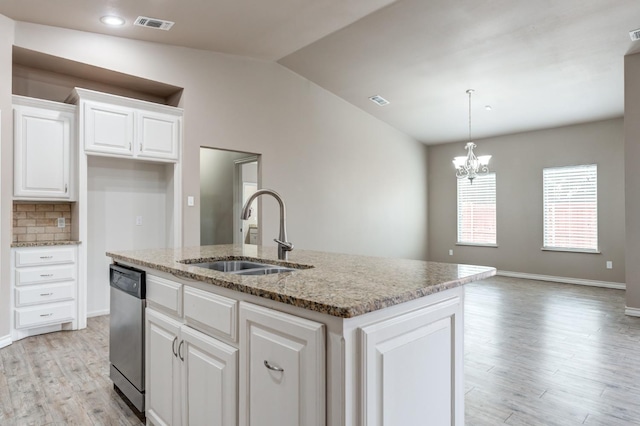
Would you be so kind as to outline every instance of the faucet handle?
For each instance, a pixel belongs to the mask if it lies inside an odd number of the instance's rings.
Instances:
[[[293,244],[290,242],[282,241],[278,239],[274,239],[275,242],[279,245],[285,250],[288,251],[292,251],[294,248]]]

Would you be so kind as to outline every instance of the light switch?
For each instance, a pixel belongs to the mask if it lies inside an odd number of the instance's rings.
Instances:
[[[136,226],[141,226],[142,224],[142,216],[136,216],[136,218],[135,222]]]
[[[612,261],[607,261],[606,264],[606,268],[608,269],[612,269],[613,265],[612,267]]]
[[[452,256],[453,255],[453,251],[451,248],[449,251],[449,255]]]
[[[194,200],[194,196],[188,196],[187,199],[187,205],[190,206],[194,206],[195,202]]]
[[[65,228],[66,224],[65,223],[65,218],[63,217],[57,219],[57,227],[60,228]]]

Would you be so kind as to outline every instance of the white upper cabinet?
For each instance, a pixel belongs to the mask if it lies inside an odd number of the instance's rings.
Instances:
[[[134,113],[132,109],[104,103],[87,101],[83,104],[84,132],[85,151],[129,156],[133,156],[134,130]]]
[[[138,157],[142,157],[156,159],[160,158],[170,160],[178,160],[179,156],[180,126],[181,118],[174,115],[144,111],[138,111],[137,116],[137,128],[138,130],[136,146]]]
[[[136,158],[154,161],[171,162],[179,162],[182,133],[182,109],[83,89],[75,88],[69,100],[80,105],[80,126],[84,150],[89,155],[98,155]]]
[[[75,106],[22,97],[13,96],[14,122],[14,198],[19,198],[44,200],[53,199],[74,200],[74,175],[72,165],[75,129]]]

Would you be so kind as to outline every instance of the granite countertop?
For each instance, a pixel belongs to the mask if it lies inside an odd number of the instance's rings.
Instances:
[[[13,242],[11,245],[12,248],[33,247],[57,246],[68,245],[78,245],[82,243],[79,241],[66,240],[62,241],[50,241],[28,242]]]
[[[349,318],[405,302],[495,275],[496,269],[491,267],[442,263],[413,260],[383,258],[300,250],[290,251],[289,262],[278,261],[276,248],[250,245],[218,245],[212,246],[106,252],[114,261],[143,266],[169,273],[177,277],[183,277],[274,300],[338,317]],[[279,265],[305,268],[293,272],[256,276],[242,276],[191,266],[180,261],[191,263],[203,262],[213,260],[257,260]]]

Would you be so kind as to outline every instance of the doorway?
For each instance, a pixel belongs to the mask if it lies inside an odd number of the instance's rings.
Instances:
[[[200,245],[255,243],[259,243],[258,212],[258,204],[254,203],[253,214],[249,221],[243,222],[240,218],[240,213],[244,202],[259,186],[259,164],[260,156],[256,154],[203,147],[200,147]]]

